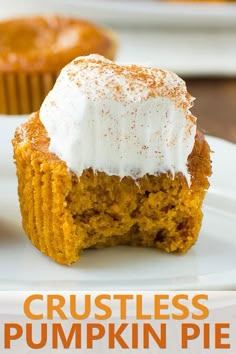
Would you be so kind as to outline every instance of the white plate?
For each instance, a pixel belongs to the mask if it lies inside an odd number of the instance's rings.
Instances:
[[[0,0],[1,18],[18,15],[38,14],[47,13],[58,13],[66,15],[81,16],[99,22],[118,25],[159,26],[190,26],[227,27],[231,26],[236,27],[236,4],[232,3],[206,3],[208,2],[171,3],[167,1],[149,0],[69,0],[44,0],[38,1],[26,0],[22,1],[14,0]]]
[[[35,249],[27,239],[22,229],[16,191],[17,183],[14,173],[14,166],[12,162],[12,151],[10,142],[16,127],[23,119],[9,118],[0,118],[1,147],[0,152],[0,281],[0,290],[56,290],[90,289],[97,290],[103,289],[110,290],[169,290],[188,289],[203,290],[236,289],[236,169],[235,165],[236,145],[211,137],[207,137],[211,147],[215,152],[212,156],[213,160],[214,175],[211,180],[211,187],[205,202],[204,209],[205,216],[198,243],[184,256],[168,254],[152,249],[144,249],[124,247],[119,247],[101,250],[92,250],[84,252],[79,262],[71,267],[57,265],[48,258]]]

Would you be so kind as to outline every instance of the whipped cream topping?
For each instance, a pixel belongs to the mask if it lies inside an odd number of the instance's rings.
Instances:
[[[98,55],[92,55],[85,57],[79,57],[66,66],[62,71],[54,87],[44,101],[40,110],[40,118],[47,131],[50,138],[49,150],[65,161],[68,167],[80,177],[85,169],[91,168],[95,171],[104,172],[109,175],[116,175],[120,177],[129,176],[135,179],[142,177],[146,174],[156,175],[163,172],[170,172],[173,176],[178,172],[182,172],[190,185],[190,177],[187,167],[188,157],[193,148],[196,131],[196,120],[192,115],[190,111],[193,99],[188,93],[184,81],[174,73],[154,68],[142,67],[133,65],[127,66],[118,65]]]

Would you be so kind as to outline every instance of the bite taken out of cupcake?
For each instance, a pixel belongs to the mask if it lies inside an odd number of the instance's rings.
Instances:
[[[210,149],[202,133],[197,130],[196,119],[190,112],[193,100],[187,91],[184,81],[172,72],[133,65],[121,66],[96,54],[85,57],[78,57],[63,69],[53,89],[42,104],[40,111],[32,114],[28,121],[18,128],[13,139],[14,153],[19,183],[19,196],[24,230],[34,245],[42,252],[61,264],[71,264],[79,259],[81,251],[90,248],[99,248],[118,245],[127,245],[159,248],[167,252],[186,253],[197,240],[203,216],[201,208],[204,197],[209,185],[208,178],[211,174]]]

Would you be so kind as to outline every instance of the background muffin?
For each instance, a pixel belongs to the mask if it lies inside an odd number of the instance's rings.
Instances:
[[[96,53],[101,54],[110,59],[114,59],[116,51],[117,43],[115,36],[110,30],[100,28],[87,21],[76,19],[53,16],[43,17],[18,18],[7,20],[0,22],[0,114],[26,114],[39,109],[41,103],[48,92],[53,86],[56,78],[62,67],[79,55],[87,55],[91,53]]]

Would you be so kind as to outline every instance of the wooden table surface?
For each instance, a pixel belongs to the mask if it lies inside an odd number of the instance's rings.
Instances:
[[[198,125],[204,133],[226,139],[236,143],[236,78],[213,79],[197,78],[196,79],[184,78],[187,84],[188,90],[196,99],[194,103],[194,106],[191,111],[198,119]]]

